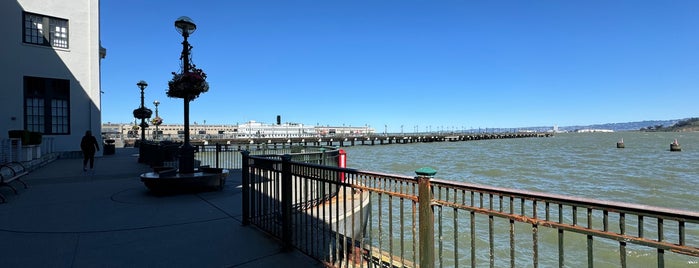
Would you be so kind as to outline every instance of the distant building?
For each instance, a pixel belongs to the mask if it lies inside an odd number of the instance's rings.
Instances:
[[[315,128],[320,136],[360,136],[371,135],[375,134],[375,130],[367,126],[362,127],[342,126],[316,126]]]
[[[575,132],[580,133],[595,133],[599,132],[604,133],[609,133],[614,132],[613,130],[609,129],[580,129],[575,131]]]
[[[79,143],[86,130],[90,130],[99,137],[101,125],[100,62],[106,56],[106,50],[100,47],[99,0],[46,1],[42,0],[0,0],[1,17],[6,33],[1,41],[3,50],[0,54],[0,61],[5,65],[0,76],[3,82],[0,104],[0,139],[8,138],[8,130],[28,130],[42,133],[44,138],[52,138],[54,152],[79,151]]]
[[[298,138],[311,137],[342,136],[344,137],[370,135],[375,133],[374,129],[367,127],[352,127],[340,126],[336,127],[328,126],[317,126],[307,125],[300,123],[290,123],[268,124],[251,120],[243,124],[231,125],[217,125],[213,124],[205,125],[190,124],[190,136],[194,139],[234,139],[257,138]],[[117,124],[107,123],[102,125],[102,135],[106,138],[140,139],[140,129],[134,124]],[[184,134],[184,126],[179,124],[168,124],[157,127],[160,133],[157,137],[163,140],[179,140],[183,138]],[[156,139],[156,127],[151,125],[146,130],[146,139]]]
[[[314,127],[298,123],[266,124],[254,121],[250,121],[238,126],[238,131],[236,136],[239,138],[287,138],[310,137],[314,137],[318,135]]]

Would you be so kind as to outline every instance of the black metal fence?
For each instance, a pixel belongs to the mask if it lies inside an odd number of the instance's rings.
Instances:
[[[309,163],[325,163],[321,160],[327,160],[327,162],[332,162],[326,157],[337,157],[332,152],[337,152],[337,149],[333,147],[326,147],[272,146],[265,145],[252,147],[248,147],[237,145],[216,144],[214,145],[195,145],[195,158],[202,165],[207,165],[213,167],[231,169],[241,169],[243,161],[241,152],[245,151],[252,155],[266,155],[269,157],[280,157],[285,154],[292,154],[294,161],[299,161]]]
[[[699,213],[655,207],[485,186],[437,179],[425,176],[411,177],[348,169],[296,161],[290,156],[256,156],[243,154],[243,224],[253,224],[280,238],[286,246],[295,248],[329,265],[343,267],[366,266],[397,267],[454,267],[467,266],[512,267],[649,267],[683,267],[699,264]]]
[[[321,163],[318,153],[325,152],[338,151],[335,147],[292,146],[289,144],[272,145],[264,144],[236,145],[224,144],[193,144],[195,152],[195,161],[197,166],[208,166],[217,168],[234,169],[242,169],[242,157],[241,152],[246,151],[251,155],[273,155],[294,154],[294,161],[301,161],[309,163]],[[155,142],[147,141],[139,144],[141,157],[142,162],[154,166],[178,167],[178,155],[181,144],[168,141]]]

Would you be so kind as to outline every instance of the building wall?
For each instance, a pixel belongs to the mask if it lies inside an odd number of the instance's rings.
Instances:
[[[55,138],[54,151],[79,151],[79,141],[87,129],[99,137],[101,122],[99,16],[99,0],[46,1],[42,0],[0,0],[0,18],[5,26],[2,42],[3,49],[0,55],[0,61],[6,65],[0,76],[4,82],[1,90],[3,96],[0,100],[0,138],[7,138],[7,130],[24,129],[24,77],[29,76],[69,80],[70,89],[69,104],[70,122],[68,134],[50,135],[43,136]],[[59,48],[23,43],[24,26],[23,19],[23,11],[68,20],[68,48]]]

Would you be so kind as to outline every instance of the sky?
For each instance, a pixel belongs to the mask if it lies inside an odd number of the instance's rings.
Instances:
[[[155,111],[153,100],[160,100],[158,111],[165,124],[183,124],[183,100],[166,97],[167,83],[181,66],[182,36],[174,29],[174,21],[181,16],[189,16],[198,28],[190,37],[193,63],[207,73],[210,90],[191,102],[190,124],[235,124],[250,121],[275,123],[278,114],[284,122],[338,126],[367,126],[388,132],[485,128],[516,128],[532,126],[563,126],[698,117],[699,67],[699,1],[649,1],[641,0],[595,1],[356,0],[216,1],[211,0],[183,1],[102,0],[100,15],[101,45],[107,49],[107,56],[102,61],[102,121],[114,123],[133,122],[132,110],[140,106],[140,89],[135,85],[140,79],[149,82],[145,92],[146,106]]]

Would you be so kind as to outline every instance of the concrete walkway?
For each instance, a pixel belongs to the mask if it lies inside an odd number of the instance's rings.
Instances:
[[[97,158],[94,173],[83,173],[81,159],[59,159],[33,172],[24,179],[30,189],[23,189],[20,182],[13,183],[20,193],[15,196],[9,188],[1,187],[0,191],[8,198],[7,203],[0,203],[0,267],[274,267],[322,267],[320,263],[297,251],[283,252],[279,242],[252,226],[241,226],[241,206],[240,173],[232,172],[223,191],[160,197],[151,195],[137,176],[150,170],[148,166],[137,163],[137,150],[130,148],[118,148],[116,154]]]

